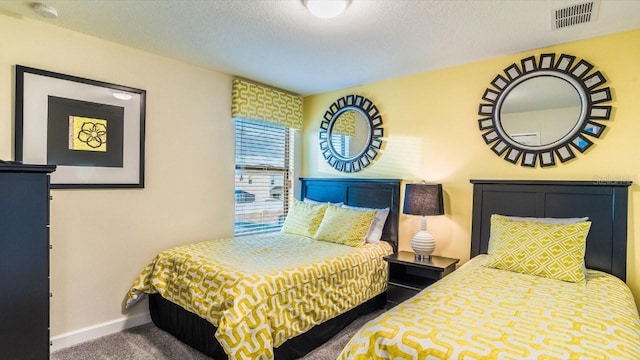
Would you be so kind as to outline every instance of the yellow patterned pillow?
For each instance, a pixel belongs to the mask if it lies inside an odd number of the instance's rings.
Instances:
[[[546,223],[533,221],[523,221],[511,220],[501,215],[492,215],[488,253],[485,266],[500,269],[529,274],[571,282],[585,283],[585,268],[584,259],[586,243],[586,238],[590,228],[591,222],[585,221],[575,223],[561,224]]]
[[[377,210],[367,211],[363,211],[337,207],[330,205],[326,211],[315,238],[319,240],[352,246],[360,246],[364,244],[366,236],[376,214]]]
[[[315,204],[307,203],[294,199],[281,230],[281,232],[295,234],[310,237],[314,237],[322,220],[328,204]]]

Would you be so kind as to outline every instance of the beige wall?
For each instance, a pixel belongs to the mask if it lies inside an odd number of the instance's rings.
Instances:
[[[444,183],[446,216],[429,217],[428,228],[437,240],[436,254],[468,260],[470,248],[472,189],[469,179],[632,180],[635,184],[630,188],[627,281],[639,303],[640,292],[640,222],[636,221],[640,204],[640,100],[640,45],[640,30],[628,32],[511,55],[465,65],[370,84],[305,98],[304,107],[304,176],[343,176],[325,164],[318,146],[318,130],[322,116],[331,103],[342,96],[354,93],[362,95],[372,100],[381,112],[386,140],[381,155],[375,164],[356,176],[398,178],[410,181],[424,180]],[[550,168],[523,168],[498,158],[484,142],[478,129],[477,112],[483,93],[495,76],[512,63],[529,56],[547,52],[568,53],[589,61],[608,78],[613,94],[613,115],[603,136],[594,141],[596,145],[573,161]],[[400,249],[410,250],[410,238],[419,228],[419,218],[400,215]]]
[[[161,57],[34,21],[0,15],[0,130],[0,159],[13,159],[13,113],[15,65],[18,64],[147,90],[146,123],[146,183],[144,189],[115,190],[54,190],[51,206],[51,288],[54,295],[51,302],[51,335],[54,336],[122,318],[121,306],[125,293],[140,271],[160,250],[178,244],[231,235],[233,231],[234,184],[233,129],[230,117],[231,76]],[[139,304],[128,315],[146,312],[146,304]]]

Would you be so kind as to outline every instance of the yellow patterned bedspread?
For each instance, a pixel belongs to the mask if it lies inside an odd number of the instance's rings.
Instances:
[[[164,251],[149,263],[132,286],[126,297],[126,308],[130,308],[146,293],[156,293],[209,321],[218,328],[215,335],[229,357],[235,359],[273,359],[273,349],[285,341],[374,297],[386,290],[387,265],[382,257],[393,252],[389,243],[359,247],[345,246],[289,234],[273,233],[217,240],[187,245]]]
[[[474,258],[452,274],[403,303],[366,324],[350,341],[338,359],[634,359],[640,359],[640,322],[637,309],[629,288],[619,279],[601,272],[588,270],[586,286],[480,266],[487,255],[481,255]]]

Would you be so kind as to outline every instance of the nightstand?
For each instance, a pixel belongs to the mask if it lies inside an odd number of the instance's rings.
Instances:
[[[432,255],[429,259],[421,260],[416,260],[413,252],[401,251],[400,252],[385,256],[383,259],[389,263],[388,275],[387,308],[391,308],[416,294],[420,291],[454,271],[459,259],[443,257]]]

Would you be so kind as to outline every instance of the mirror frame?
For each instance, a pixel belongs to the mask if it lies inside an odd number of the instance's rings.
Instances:
[[[499,74],[491,82],[492,88],[487,88],[482,98],[486,102],[479,105],[478,115],[483,116],[477,121],[485,142],[495,154],[512,163],[527,167],[536,167],[537,163],[542,167],[555,166],[557,158],[563,163],[575,158],[574,148],[582,154],[594,144],[589,137],[600,138],[606,126],[598,122],[610,119],[612,106],[603,104],[612,100],[610,87],[600,87],[608,81],[600,71],[592,73],[593,65],[584,60],[576,61],[575,55],[559,54],[557,61],[555,53],[540,54],[539,60],[532,56],[522,59],[520,67],[516,62],[504,69],[506,77]],[[509,137],[505,132],[500,122],[500,111],[506,97],[517,85],[525,81],[540,76],[552,76],[568,82],[576,89],[581,101],[580,115],[574,127],[560,139],[550,144],[535,146],[520,144]]]
[[[382,118],[377,108],[371,100],[359,95],[347,95],[336,100],[325,113],[320,125],[319,140],[320,149],[324,158],[330,166],[339,171],[347,173],[358,172],[369,166],[378,155],[378,151],[382,145],[383,130],[382,125]],[[365,145],[359,153],[350,157],[345,157],[338,153],[331,144],[331,133],[335,123],[342,113],[350,110],[355,111],[362,115],[368,123],[369,129]]]

